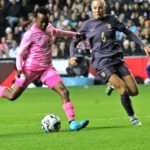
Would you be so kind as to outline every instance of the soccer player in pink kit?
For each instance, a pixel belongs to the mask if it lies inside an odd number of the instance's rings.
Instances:
[[[16,100],[22,93],[25,90],[29,83],[38,78],[46,85],[50,88],[55,91],[61,96],[63,107],[63,109],[68,119],[71,131],[76,131],[86,127],[89,122],[88,120],[76,121],[75,120],[74,108],[72,103],[69,98],[69,92],[65,86],[64,85],[61,78],[56,71],[53,66],[51,60],[52,62],[52,51],[51,47],[53,42],[53,36],[61,37],[64,36],[76,37],[79,36],[77,32],[66,31],[55,28],[49,23],[48,18],[48,10],[42,7],[41,7],[36,10],[35,15],[35,22],[31,27],[24,35],[22,40],[20,44],[20,49],[17,55],[16,62],[17,72],[16,76],[16,80],[13,88],[11,88],[0,86],[0,97],[6,98],[7,99],[11,101]]]

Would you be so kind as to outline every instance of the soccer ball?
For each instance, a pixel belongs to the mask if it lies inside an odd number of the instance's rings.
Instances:
[[[144,84],[148,85],[149,83],[150,85],[150,79],[148,78],[147,77],[144,81]]]
[[[41,122],[42,128],[45,132],[58,132],[60,129],[61,125],[61,121],[59,117],[53,114],[49,114],[47,115],[43,118]]]

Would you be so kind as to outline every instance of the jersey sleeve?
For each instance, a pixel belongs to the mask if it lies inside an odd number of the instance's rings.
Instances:
[[[32,41],[32,33],[28,31],[24,34],[24,35],[19,47],[17,54],[16,60],[16,64],[17,70],[22,70],[22,65],[23,57],[25,53],[28,49],[28,48],[30,45]]]
[[[84,22],[83,22],[79,30],[79,33],[84,34],[86,34],[87,30],[86,23],[87,25],[86,21]]]
[[[120,22],[117,17],[114,17],[114,22],[115,24],[114,25],[117,31],[119,31],[125,33],[129,38],[130,39],[136,42],[136,44],[140,45],[140,47],[144,48],[145,45],[144,44],[140,38],[134,33],[130,30],[129,29],[127,25],[123,22]]]
[[[112,21],[116,30],[122,32],[123,32],[124,29],[128,27],[127,26],[124,22],[120,22],[117,16],[112,16]]]
[[[65,36],[74,37],[77,35],[77,32],[69,31],[63,30],[56,28],[53,27],[53,32],[54,36],[61,37]]]

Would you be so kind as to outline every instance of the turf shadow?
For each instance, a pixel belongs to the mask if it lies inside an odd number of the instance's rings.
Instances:
[[[87,127],[83,130],[81,131],[89,131],[92,130],[90,131],[97,130],[105,130],[112,129],[125,128],[129,127],[129,125],[124,125],[122,126],[106,126],[92,127]]]

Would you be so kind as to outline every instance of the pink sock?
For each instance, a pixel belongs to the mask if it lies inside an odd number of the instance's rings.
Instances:
[[[69,122],[75,119],[74,108],[72,102],[68,102],[63,104],[63,109],[65,112]]]
[[[0,86],[0,97],[3,97],[4,96],[4,92],[6,87],[2,86]]]

